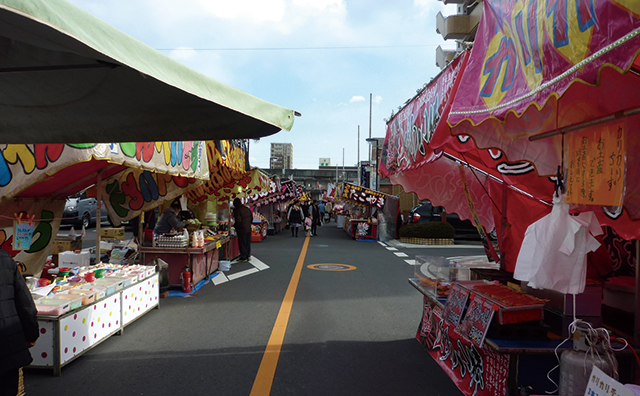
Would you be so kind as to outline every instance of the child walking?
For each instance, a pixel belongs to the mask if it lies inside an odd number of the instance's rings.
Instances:
[[[312,236],[311,232],[312,222],[312,216],[310,215],[306,217],[304,222],[305,224],[306,236]]]

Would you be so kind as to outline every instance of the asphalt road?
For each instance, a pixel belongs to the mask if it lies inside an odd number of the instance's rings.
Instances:
[[[276,329],[285,332],[270,392],[274,395],[450,395],[461,394],[418,341],[414,339],[422,310],[422,296],[406,280],[413,275],[413,267],[404,261],[418,255],[440,255],[448,257],[483,254],[482,246],[466,246],[389,249],[377,242],[354,241],[331,223],[318,229],[319,236],[310,239],[286,326]],[[122,335],[110,338],[63,368],[61,377],[53,377],[50,370],[25,370],[26,393],[30,396],[49,395],[250,395],[279,312],[303,249],[304,237],[292,238],[288,230],[252,245],[252,255],[270,268],[219,284],[208,283],[190,298],[173,297],[162,299],[158,310],[153,310],[125,328]],[[356,268],[348,271],[315,270],[308,267],[313,264],[345,264]],[[238,263],[226,274],[237,273],[252,264]],[[409,257],[398,257],[397,253],[404,253]]]

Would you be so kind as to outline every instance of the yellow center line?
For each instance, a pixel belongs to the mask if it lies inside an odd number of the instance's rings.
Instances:
[[[284,338],[290,315],[292,306],[306,255],[310,238],[307,236],[286,292],[277,317],[257,374],[250,394],[252,396],[268,396],[270,393],[278,361]]]

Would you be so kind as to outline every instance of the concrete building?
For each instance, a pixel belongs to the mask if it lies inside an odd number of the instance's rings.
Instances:
[[[293,145],[290,143],[271,143],[270,154],[270,169],[293,169]]]
[[[484,3],[472,0],[441,0],[446,4],[453,3],[457,4],[457,14],[446,17],[439,12],[436,17],[437,32],[440,33],[445,40],[456,40],[456,50],[445,50],[438,46],[436,50],[436,62],[437,66],[443,69],[454,59],[456,54],[467,48],[473,43],[482,14]]]

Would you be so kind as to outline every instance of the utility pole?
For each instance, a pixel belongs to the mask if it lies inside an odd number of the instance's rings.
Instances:
[[[358,151],[357,161],[358,173],[357,171],[358,176],[358,180],[357,185],[361,185],[361,173],[360,154],[360,125],[358,125],[358,135],[357,146],[358,148],[357,153]]]
[[[372,93],[370,93],[370,105],[369,124],[369,139],[373,138],[372,137]],[[371,162],[371,149],[369,149],[369,156],[368,158],[370,164]]]

